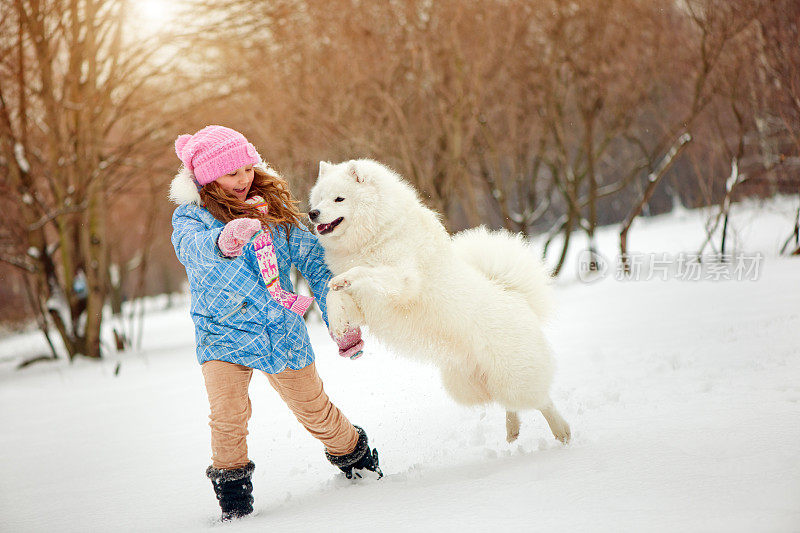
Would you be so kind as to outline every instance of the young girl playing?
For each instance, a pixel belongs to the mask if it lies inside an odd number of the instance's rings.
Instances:
[[[210,406],[212,462],[207,471],[222,510],[222,520],[245,516],[253,511],[252,482],[254,463],[248,458],[246,438],[251,409],[248,388],[253,369],[261,370],[303,426],[325,445],[326,458],[349,478],[365,469],[381,475],[376,450],[370,450],[365,430],[351,424],[327,396],[314,366],[314,355],[302,317],[314,298],[294,294],[288,271],[293,263],[310,285],[327,324],[326,296],[331,275],[325,263],[323,248],[301,222],[301,216],[285,182],[263,162],[253,146],[239,132],[220,126],[209,126],[192,135],[181,135],[175,142],[175,151],[184,165],[171,184],[170,198],[180,206],[174,211],[172,241],[178,258],[186,268],[191,290],[191,314],[195,327],[198,360],[201,364]],[[360,356],[363,343],[359,330],[351,330],[342,338],[336,339],[341,356],[354,358]]]

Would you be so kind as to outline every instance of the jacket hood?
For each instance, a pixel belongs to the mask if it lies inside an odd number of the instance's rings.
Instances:
[[[174,177],[171,182],[168,196],[169,200],[178,205],[195,204],[200,206],[201,202],[199,193],[193,173],[184,166],[182,166]],[[269,175],[278,178],[281,177],[277,172],[264,162],[253,165]]]

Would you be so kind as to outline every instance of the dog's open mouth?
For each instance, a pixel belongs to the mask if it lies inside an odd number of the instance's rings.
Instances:
[[[331,232],[343,221],[343,217],[340,217],[327,224],[321,224],[317,225],[316,229],[318,233],[322,235],[327,234]]]

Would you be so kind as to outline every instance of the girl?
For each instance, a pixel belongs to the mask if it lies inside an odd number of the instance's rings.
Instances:
[[[370,450],[365,430],[351,424],[326,395],[314,364],[314,356],[302,316],[314,299],[294,294],[289,275],[290,264],[294,264],[310,284],[327,325],[326,296],[331,275],[325,264],[323,250],[314,237],[301,223],[300,214],[284,180],[263,162],[251,143],[239,132],[220,126],[209,126],[192,135],[182,135],[175,141],[175,150],[183,165],[170,187],[170,199],[180,206],[174,211],[172,241],[178,258],[186,268],[191,290],[191,314],[195,327],[198,360],[201,364],[210,406],[212,462],[207,471],[222,510],[222,521],[245,516],[253,511],[252,482],[254,463],[248,458],[246,437],[251,408],[248,389],[253,369],[261,370],[304,427],[324,444],[327,459],[350,477],[365,469],[381,475],[376,450]],[[359,330],[352,330],[337,340],[340,355],[353,358],[360,356],[363,343]]]

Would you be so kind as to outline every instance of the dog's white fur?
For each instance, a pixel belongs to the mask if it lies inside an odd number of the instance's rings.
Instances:
[[[505,232],[490,232],[482,227],[449,236],[436,213],[422,205],[414,189],[392,170],[372,160],[356,160],[334,165],[321,161],[318,181],[311,191],[310,202],[317,226],[343,218],[331,233],[318,236],[334,276],[327,299],[329,323],[335,334],[341,334],[349,327],[366,325],[374,336],[405,355],[432,362],[439,366],[446,391],[460,404],[475,405],[495,401],[507,410],[507,439],[512,442],[519,434],[518,410],[537,409],[543,413],[555,437],[565,443],[570,439],[570,428],[552,404],[549,394],[555,364],[540,326],[550,311],[551,291],[544,267],[521,237]]]

